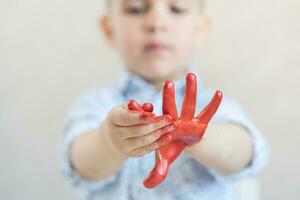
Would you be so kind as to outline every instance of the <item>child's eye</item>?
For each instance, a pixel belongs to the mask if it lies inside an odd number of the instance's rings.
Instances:
[[[172,12],[176,14],[182,14],[186,12],[187,10],[184,8],[177,5],[174,5],[170,6],[171,13]]]
[[[147,7],[146,3],[145,3],[141,1],[131,1],[130,3],[130,0],[128,4],[124,6],[124,8],[125,12],[129,14],[142,14],[146,12],[147,8]]]
[[[127,7],[129,8],[125,8],[126,13],[133,14],[141,14],[145,12],[147,10],[143,7]]]

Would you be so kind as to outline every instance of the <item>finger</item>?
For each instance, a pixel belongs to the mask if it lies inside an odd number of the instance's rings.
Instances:
[[[141,105],[139,104],[134,100],[129,100],[127,105],[129,110],[133,110],[143,112],[144,111]]]
[[[129,110],[133,110],[138,111],[147,115],[152,115],[144,112],[151,112],[149,113],[153,112],[153,104],[149,103],[145,103],[142,105],[133,100],[129,100],[128,104],[127,105]]]
[[[162,107],[163,111],[163,114],[167,114],[171,115],[171,116],[174,120],[178,119],[178,115],[176,106],[175,95],[174,83],[171,81],[167,81],[164,83],[163,92],[163,103]]]
[[[197,80],[196,76],[192,73],[188,73],[186,77],[186,83],[184,99],[183,101],[181,113],[181,119],[189,120],[194,118],[195,109],[196,105],[197,85]]]
[[[132,138],[141,137],[151,133],[152,132],[156,131],[166,126],[171,125],[176,128],[175,124],[173,125],[172,119],[168,116],[162,116],[159,121],[147,124],[134,126],[128,127],[126,127],[126,131],[131,134],[128,134],[127,138]]]
[[[153,112],[153,104],[149,103],[144,103],[143,105],[139,104],[134,100],[129,100],[127,105],[129,110],[134,110],[139,111],[143,112],[141,111],[148,112]]]
[[[133,150],[133,155],[138,156],[142,156],[153,151],[158,149],[172,142],[173,138],[172,138],[171,134],[168,133],[166,134],[156,141],[146,146]]]
[[[132,126],[141,124],[145,124],[157,121],[159,119],[158,118],[155,114],[148,112],[142,112],[134,110],[128,110],[127,106],[123,105],[125,106],[121,106],[114,108],[110,113],[111,122],[118,126]]]
[[[153,104],[149,103],[144,103],[142,107],[142,109],[146,112],[153,112]]]
[[[221,91],[217,90],[214,95],[212,99],[209,104],[205,107],[197,117],[202,123],[208,124],[208,123],[211,119],[217,110],[222,100],[222,96],[223,96]]]
[[[154,131],[145,135],[141,137],[129,138],[127,141],[131,147],[132,145],[133,149],[135,149],[143,147],[148,145],[154,142],[160,138],[167,133],[169,133],[175,130],[176,129],[175,125],[171,124],[172,125],[169,125]]]

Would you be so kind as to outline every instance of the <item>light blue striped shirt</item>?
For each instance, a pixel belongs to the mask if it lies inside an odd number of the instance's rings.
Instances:
[[[172,165],[165,181],[155,188],[150,190],[145,188],[142,183],[154,165],[154,152],[148,154],[142,157],[130,158],[125,162],[116,174],[104,180],[96,181],[89,181],[80,176],[72,167],[69,158],[69,147],[73,140],[78,136],[88,130],[98,127],[101,122],[112,108],[125,103],[130,99],[134,99],[141,103],[150,102],[154,104],[154,112],[161,115],[161,109],[162,90],[157,91],[154,87],[138,76],[124,71],[123,72],[120,79],[102,87],[93,89],[79,97],[70,108],[66,118],[60,154],[63,174],[70,179],[74,186],[81,189],[84,199],[123,200],[152,200],[160,198],[166,200],[194,200],[198,199],[205,200],[210,200],[214,199],[223,200],[228,200],[233,198],[232,189],[232,182],[239,179],[244,178],[257,173],[266,165],[269,159],[269,151],[265,140],[259,131],[248,118],[238,102],[224,94],[223,99],[218,111],[212,119],[212,122],[225,121],[238,124],[248,129],[253,141],[254,147],[254,155],[250,165],[238,173],[227,175],[222,175],[215,171],[206,167],[183,152],[179,157]],[[208,104],[216,89],[209,88],[205,89],[199,73],[191,69],[198,76],[198,91],[196,115]],[[182,104],[185,84],[184,76],[175,81],[176,100],[179,112]]]

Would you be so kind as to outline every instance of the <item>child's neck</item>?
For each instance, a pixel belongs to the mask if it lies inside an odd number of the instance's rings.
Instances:
[[[176,80],[180,77],[184,75],[185,71],[184,68],[183,70],[179,70],[169,75],[159,79],[149,80],[147,80],[151,85],[155,87],[156,90],[158,90],[162,89],[163,85],[166,80]]]

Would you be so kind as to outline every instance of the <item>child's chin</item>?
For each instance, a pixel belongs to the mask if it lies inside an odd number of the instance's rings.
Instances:
[[[170,77],[173,71],[174,70],[168,69],[147,69],[149,70],[144,70],[143,75],[146,79],[150,80],[161,79],[167,79],[165,78]]]

